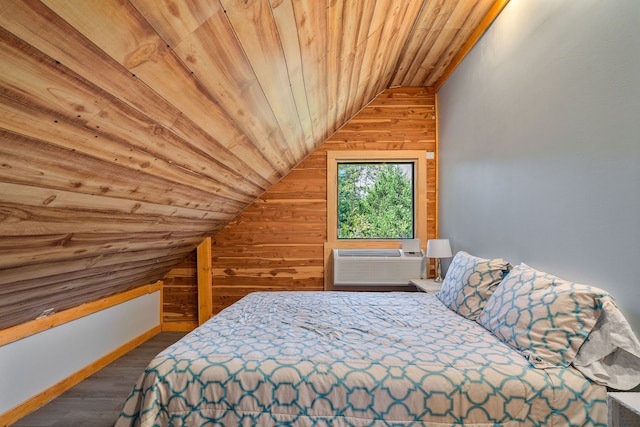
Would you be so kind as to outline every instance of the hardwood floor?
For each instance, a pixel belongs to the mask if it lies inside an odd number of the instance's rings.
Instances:
[[[163,332],[149,340],[59,396],[44,406],[33,412],[12,425],[14,427],[102,427],[113,426],[125,401],[137,379],[151,359],[166,347],[180,339],[185,334],[181,332]]]

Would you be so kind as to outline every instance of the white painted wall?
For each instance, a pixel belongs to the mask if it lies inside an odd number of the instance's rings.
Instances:
[[[160,291],[137,298],[3,346],[0,346],[0,415],[6,412],[46,389],[52,386],[160,324]]]
[[[599,286],[612,292],[639,336],[640,326],[640,0],[512,0],[439,92],[440,237],[451,239],[453,251],[464,250],[482,257],[502,257],[513,263],[523,262],[567,279]]]

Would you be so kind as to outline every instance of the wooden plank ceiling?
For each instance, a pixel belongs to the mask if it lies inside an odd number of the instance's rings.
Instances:
[[[455,56],[485,16],[506,1],[482,0],[263,0],[42,0],[3,0],[0,9],[0,329],[37,317],[47,308],[62,309],[160,279],[207,235],[215,234],[386,88],[401,86],[438,86]]]

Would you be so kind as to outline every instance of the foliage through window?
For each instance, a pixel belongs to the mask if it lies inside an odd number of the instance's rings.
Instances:
[[[338,162],[337,167],[338,239],[401,239],[414,237],[414,177],[413,162]]]

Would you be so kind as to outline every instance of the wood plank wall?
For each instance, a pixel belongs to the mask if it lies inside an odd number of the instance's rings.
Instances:
[[[163,280],[162,293],[162,317],[161,321],[163,330],[190,330],[196,327],[198,323],[198,308],[197,291],[198,287],[197,278],[197,250],[193,250],[191,254],[168,274]]]
[[[428,160],[427,193],[427,232],[430,239],[436,237],[437,221],[437,199],[436,164],[437,159],[436,120],[436,95],[428,88],[387,89],[285,177],[212,238],[213,312],[218,312],[249,293],[258,291],[322,290],[324,282],[324,244],[326,240],[326,151],[331,150],[387,150],[392,149],[436,151],[436,159]],[[183,322],[184,327],[197,321],[197,282],[194,250],[193,255],[164,279],[163,322]]]
[[[323,247],[326,237],[326,151],[331,150],[380,150],[399,149],[436,151],[436,96],[427,88],[402,88],[385,91],[290,173],[217,234],[212,240],[213,312],[218,312],[252,291],[307,290],[322,290],[324,278],[323,266],[324,262]],[[189,321],[197,317],[194,304],[195,296],[188,296],[188,292],[194,292],[197,287],[195,277],[191,275],[196,266],[183,266],[164,279],[166,293],[164,297],[165,320],[175,321],[179,318]],[[427,225],[429,239],[435,237],[437,224],[436,207],[436,160],[428,160]],[[180,271],[189,273],[181,276]]]

